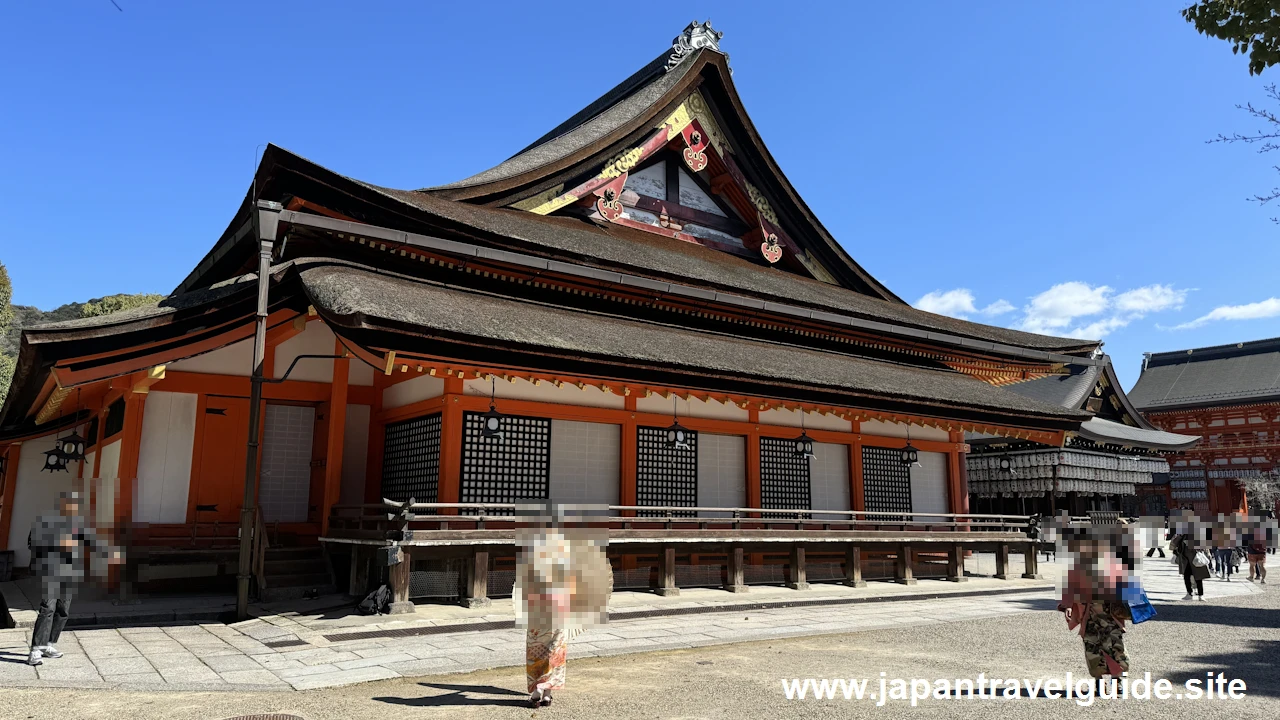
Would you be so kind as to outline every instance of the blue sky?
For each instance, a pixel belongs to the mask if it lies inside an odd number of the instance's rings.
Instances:
[[[1257,128],[1234,104],[1257,100],[1280,68],[1254,79],[1226,44],[1202,38],[1177,15],[1184,2],[1104,3],[690,3],[579,7],[519,3],[319,2],[176,3],[138,0],[82,0],[74,3],[7,3],[0,10],[0,60],[7,69],[0,87],[0,256],[13,278],[15,303],[46,307],[116,292],[170,291],[212,244],[246,191],[259,145],[271,141],[345,174],[392,187],[419,188],[468,176],[509,156],[661,52],[689,20],[710,18],[722,30],[740,94],[774,156],[827,227],[860,263],[907,301],[976,320],[1061,334],[1103,335],[1126,387],[1137,378],[1142,353],[1280,336],[1279,227],[1269,220],[1280,208],[1261,208],[1243,199],[1280,183],[1270,159],[1243,147],[1205,144],[1215,133]]]

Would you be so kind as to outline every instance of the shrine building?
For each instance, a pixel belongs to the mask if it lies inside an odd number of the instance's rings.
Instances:
[[[395,190],[348,177],[272,144],[265,150],[244,200],[202,259],[159,304],[105,316],[26,328],[0,427],[4,485],[0,498],[0,544],[27,564],[26,531],[65,488],[83,488],[94,520],[128,539],[134,583],[220,586],[233,578],[246,479],[259,290],[267,292],[253,519],[264,540],[254,572],[259,587],[282,591],[331,584],[357,594],[368,584],[370,549],[401,545],[411,558],[395,581],[397,598],[448,596],[460,581],[464,598],[500,592],[510,566],[511,534],[497,520],[525,499],[611,506],[618,587],[785,582],[869,576],[957,575],[957,554],[982,542],[1018,543],[1017,518],[993,519],[989,534],[976,532],[972,496],[994,516],[1032,510],[992,499],[1056,495],[1038,477],[994,475],[968,452],[990,446],[989,458],[1061,455],[1053,464],[1075,467],[1079,457],[1139,458],[1113,472],[1062,479],[1062,503],[1125,493],[1195,439],[1156,430],[1130,407],[1097,341],[1046,336],[941,316],[913,308],[861,266],[792,187],[741,104],[717,30],[694,22],[652,61],[503,163],[447,185]],[[413,500],[390,530],[386,511]]]

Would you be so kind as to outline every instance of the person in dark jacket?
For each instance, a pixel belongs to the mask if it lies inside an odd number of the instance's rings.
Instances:
[[[59,498],[59,514],[39,516],[34,523],[30,538],[34,568],[41,581],[42,597],[33,631],[28,664],[35,666],[42,664],[44,658],[59,658],[62,654],[55,645],[68,619],[70,602],[85,577],[85,549],[90,550],[94,556],[112,564],[122,563],[122,554],[86,523],[80,512],[80,494],[75,492],[63,492]]]
[[[1170,544],[1185,584],[1187,595],[1182,599],[1187,600],[1193,600],[1192,582],[1194,578],[1196,599],[1203,602],[1203,580],[1210,576],[1210,568],[1206,565],[1197,565],[1195,561],[1196,551],[1194,539],[1190,534],[1184,533],[1175,536]]]

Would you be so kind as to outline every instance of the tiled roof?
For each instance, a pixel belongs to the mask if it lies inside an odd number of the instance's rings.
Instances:
[[[1280,338],[1268,340],[1156,354],[1150,357],[1138,381],[1128,395],[1136,406],[1145,411],[1194,407],[1203,407],[1280,399]]]
[[[668,73],[665,69],[668,52],[653,61],[566,121],[509,159],[480,173],[456,182],[427,189],[429,191],[468,187],[510,178],[539,168],[587,147],[642,114],[669,90],[677,85],[696,64],[690,59]]]
[[[514,210],[493,208],[440,198],[419,192],[383,188],[348,178],[352,181],[452,224],[461,223],[469,230],[477,230],[537,247],[562,259],[659,278],[689,281],[696,285],[734,290],[750,295],[832,311],[852,313],[864,318],[902,324],[991,342],[1051,352],[1078,353],[1097,345],[1096,341],[1046,336],[966,321],[923,311],[902,303],[879,299],[862,293],[757,264],[740,257],[691,243],[617,225],[601,226],[573,218],[543,216]]]
[[[743,338],[568,308],[530,303],[409,278],[366,267],[327,262],[308,268],[299,260],[300,277],[308,297],[321,314],[339,326],[362,328],[412,328],[416,335],[437,336],[488,347],[501,346],[604,359],[614,359],[682,372],[712,373],[790,385],[800,385],[881,398],[1009,412],[1058,419],[1084,420],[1086,414],[1013,394],[960,373],[899,364],[856,356]]]

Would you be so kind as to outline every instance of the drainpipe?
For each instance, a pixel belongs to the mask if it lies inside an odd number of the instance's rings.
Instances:
[[[244,484],[244,496],[241,513],[236,615],[238,621],[248,619],[249,582],[252,575],[252,544],[255,525],[257,473],[259,446],[260,408],[264,378],[265,340],[268,311],[269,273],[278,228],[279,214],[283,208],[279,203],[259,200],[256,208],[252,208],[255,234],[258,241],[257,307],[256,312],[248,435]]]

